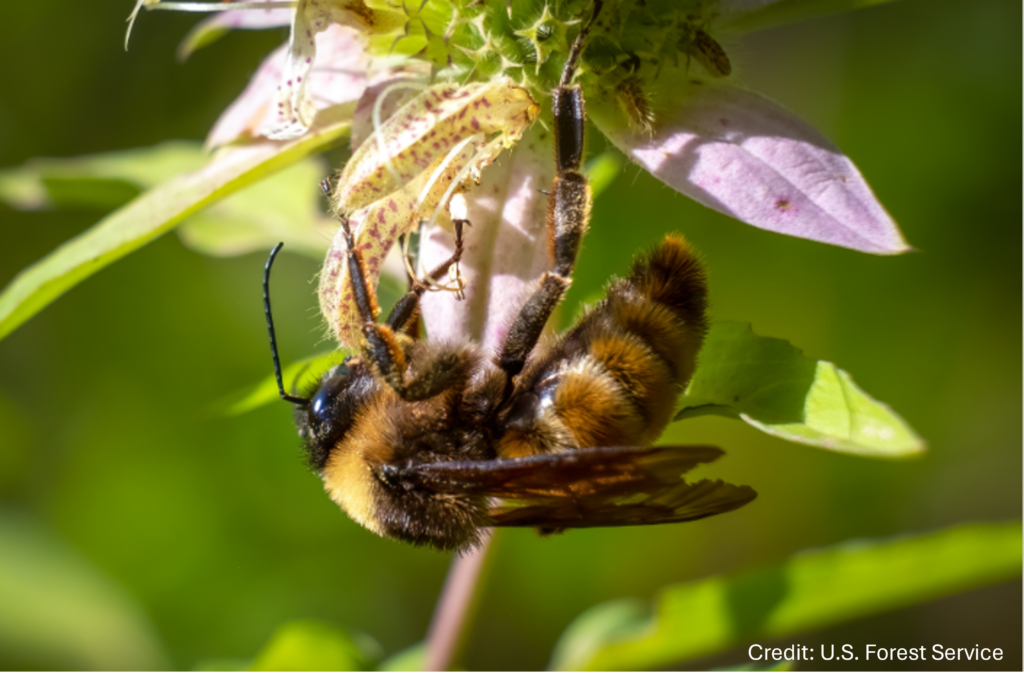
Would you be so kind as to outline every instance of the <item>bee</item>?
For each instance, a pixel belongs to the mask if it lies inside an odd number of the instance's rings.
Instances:
[[[535,281],[532,293],[513,320],[502,345],[492,355],[473,342],[435,342],[417,339],[419,298],[428,286],[415,280],[382,324],[373,316],[376,303],[346,219],[339,218],[348,246],[346,258],[364,335],[362,351],[332,368],[304,395],[287,394],[283,386],[269,300],[269,272],[280,245],[271,252],[264,273],[264,300],[275,372],[281,397],[294,404],[295,419],[312,467],[323,480],[329,496],[357,522],[379,535],[440,549],[465,551],[480,543],[488,527],[525,526],[550,534],[573,528],[661,524],[695,520],[739,508],[757,497],[752,489],[715,480],[686,483],[680,477],[696,465],[719,458],[721,450],[706,446],[651,446],[670,421],[678,395],[691,378],[707,327],[705,278],[699,262],[682,236],[669,235],[650,253],[636,260],[628,277],[611,281],[602,300],[564,334],[542,341],[543,327],[570,284],[579,244],[588,227],[592,197],[589,184],[580,171],[584,146],[585,113],[582,90],[571,82],[588,24],[575,39],[559,84],[553,92],[556,174],[550,190],[547,220],[552,266]],[[443,277],[451,262],[443,262],[428,278]]]

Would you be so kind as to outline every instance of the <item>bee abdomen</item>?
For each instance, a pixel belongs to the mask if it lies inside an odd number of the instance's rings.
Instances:
[[[682,389],[688,383],[696,368],[696,359],[708,327],[706,316],[707,290],[705,275],[699,261],[682,236],[669,234],[658,247],[648,255],[635,260],[629,278],[615,282],[608,290],[607,307],[598,311],[608,316],[612,326],[622,328],[644,341],[658,357],[669,366],[674,380]]]
[[[681,236],[670,235],[652,252],[635,260],[630,277],[610,284],[605,302],[592,309],[556,346],[533,388],[551,396],[537,400],[534,427],[556,433],[562,429],[578,447],[653,444],[671,419],[678,396],[692,376],[707,327],[705,314],[707,293],[703,269]]]
[[[601,445],[653,443],[671,419],[677,399],[695,371],[696,361],[708,325],[706,320],[707,290],[703,269],[683,237],[670,234],[650,253],[635,260],[629,277],[610,284],[605,303],[592,310],[580,323],[578,338],[584,340],[587,354],[600,368],[600,372],[614,380],[617,418],[611,419],[622,427],[615,440]],[[601,401],[578,399],[579,411],[589,413],[589,418],[562,418],[572,430],[575,423],[602,417],[612,409],[594,409]]]

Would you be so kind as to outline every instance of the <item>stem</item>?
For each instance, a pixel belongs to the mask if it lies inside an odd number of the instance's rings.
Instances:
[[[493,533],[489,533],[479,547],[470,552],[457,555],[453,560],[428,630],[423,671],[449,671],[457,660],[466,637],[467,623],[473,616],[479,590],[477,586],[493,540]]]

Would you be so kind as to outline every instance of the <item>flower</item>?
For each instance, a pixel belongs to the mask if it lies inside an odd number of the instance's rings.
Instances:
[[[219,11],[230,8],[200,28],[201,33],[232,27],[263,28],[291,24],[291,37],[282,58],[269,60],[256,76],[277,84],[273,113],[258,130],[259,135],[274,139],[293,139],[309,131],[317,106],[314,100],[314,89],[311,77],[319,48],[323,42],[335,49],[325,57],[336,60],[339,49],[347,57],[354,42],[351,37],[337,31],[336,26],[346,26],[364,33],[389,32],[405,24],[405,16],[394,12],[369,8],[362,0],[297,0],[293,3],[274,0],[259,0],[253,2],[189,3],[154,0],[138,0],[129,22],[127,41],[140,8],[186,11]],[[327,41],[321,41],[319,35],[329,29],[335,34]],[[258,11],[252,19],[241,18],[237,12]],[[201,42],[194,31],[187,44]],[[331,101],[332,97],[321,96],[321,109],[323,100]],[[320,83],[327,89],[332,88],[330,83]],[[273,12],[283,8],[290,13]],[[362,55],[353,55],[358,62]]]
[[[315,36],[315,45],[318,58],[304,75],[294,77],[302,78],[306,86],[301,92],[288,88],[288,65],[292,62],[288,45],[282,46],[265,59],[242,94],[224,111],[207,136],[207,146],[213,148],[255,137],[279,138],[283,135],[293,138],[305,133],[316,112],[335,106],[358,102],[366,89],[371,75],[371,66],[357,30],[333,24]],[[296,97],[308,99],[308,103],[297,107],[309,110],[304,124],[298,125],[292,112],[297,105],[291,100]]]
[[[852,162],[811,126],[773,102],[736,84],[727,52],[718,42],[736,31],[800,13],[828,9],[830,2],[766,0],[604,0],[583,52],[577,79],[584,91],[590,120],[626,155],[669,186],[711,208],[764,229],[872,253],[893,254],[910,249]],[[393,69],[403,57],[430,67],[434,80],[458,87],[474,82],[512,82],[538,100],[546,99],[560,73],[568,45],[592,5],[588,2],[554,3],[538,0],[501,7],[472,0],[425,0],[416,7],[379,0],[299,0],[292,2],[161,3],[157,0],[139,0],[148,8],[228,9],[190,38],[198,44],[204,31],[291,21],[290,43],[266,61],[240,99],[222,117],[209,138],[212,146],[253,135],[284,139],[304,135],[318,109],[359,98],[355,127],[369,130],[355,156],[396,177],[388,145],[372,138],[389,120],[381,111],[424,95],[420,71],[399,97],[371,84],[405,78]],[[497,343],[518,300],[544,266],[544,198],[538,196],[554,174],[546,131],[538,126],[511,135],[498,124],[507,147],[523,136],[508,158],[480,178],[484,185],[468,192],[470,228],[462,266],[468,299],[462,303],[446,293],[428,293],[424,300],[424,318],[431,336],[471,335],[490,345]],[[420,247],[424,268],[444,260],[454,247],[449,233],[434,227]],[[462,156],[452,168],[460,172],[474,155],[454,147],[466,138],[441,136],[445,141],[432,162],[446,154]],[[452,194],[424,185],[419,188],[445,204]],[[343,345],[355,341],[353,334],[338,333],[344,322],[330,322]],[[352,196],[345,170],[335,196]],[[241,19],[240,11],[264,9],[263,20]],[[356,208],[342,200],[334,208],[345,215]],[[339,253],[333,248],[324,267],[327,273]],[[490,137],[474,141],[473,150],[488,145]],[[393,99],[379,104],[376,97],[384,92]],[[369,110],[381,118],[369,125]],[[493,159],[474,165],[476,172]]]

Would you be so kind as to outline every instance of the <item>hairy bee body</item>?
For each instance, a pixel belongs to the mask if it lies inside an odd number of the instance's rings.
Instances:
[[[511,321],[501,347],[492,356],[474,343],[448,344],[414,340],[419,299],[427,287],[417,280],[381,324],[364,262],[347,219],[339,214],[353,301],[362,323],[363,350],[327,372],[307,397],[287,394],[283,388],[269,301],[269,270],[279,246],[270,254],[264,279],[265,309],[280,395],[296,405],[296,420],[313,464],[330,495],[353,519],[376,533],[420,545],[461,550],[477,545],[488,526],[530,526],[548,534],[571,528],[677,523],[730,511],[754,500],[755,491],[716,480],[683,481],[682,474],[723,454],[717,448],[696,446],[651,447],[670,420],[678,395],[691,378],[706,329],[706,289],[703,271],[681,236],[668,236],[650,255],[636,259],[629,277],[609,283],[604,300],[586,313],[570,331],[548,341],[541,338],[548,319],[570,285],[579,246],[588,228],[593,195],[581,167],[585,144],[586,116],[582,89],[572,81],[586,36],[604,4],[593,0],[593,13],[574,40],[558,85],[551,94],[556,172],[548,196],[547,228],[551,263]],[[460,258],[462,221],[456,221],[454,254],[427,278],[442,276]]]
[[[706,287],[703,272],[682,237],[670,236],[648,257],[636,260],[630,277],[610,283],[604,300],[586,314],[569,332],[535,350],[517,385],[517,394],[505,419],[500,454],[509,458],[580,448],[650,445],[660,435],[672,416],[677,397],[694,372],[696,356],[706,331]]]
[[[653,443],[670,420],[679,393],[692,376],[705,330],[706,289],[703,272],[681,236],[670,236],[650,255],[636,260],[630,277],[610,283],[604,300],[586,313],[571,330],[535,348],[513,386],[493,358],[475,344],[439,345],[402,338],[408,358],[407,374],[432,383],[440,372],[445,387],[428,399],[407,401],[381,382],[365,360],[357,357],[324,376],[316,391],[325,400],[340,396],[340,403],[330,408],[332,434],[310,422],[309,409],[297,408],[298,423],[309,450],[311,463],[323,479],[328,493],[355,521],[380,534],[444,549],[461,548],[477,543],[482,528],[492,525],[491,498],[483,494],[438,493],[407,479],[403,472],[444,461],[473,461],[483,472],[487,462],[592,449],[645,446]],[[342,371],[345,375],[337,396],[330,387]]]

